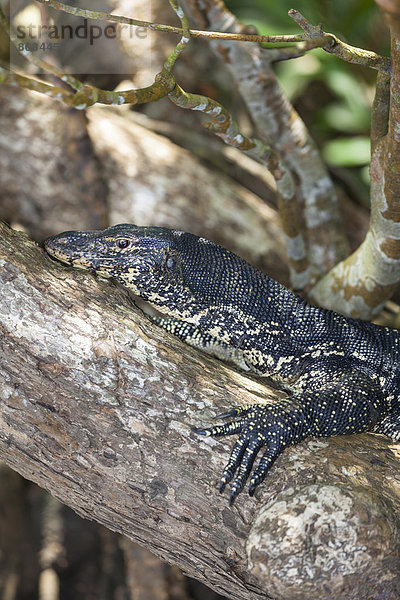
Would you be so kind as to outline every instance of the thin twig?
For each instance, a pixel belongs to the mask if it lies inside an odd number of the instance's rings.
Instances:
[[[168,95],[169,99],[181,108],[200,111],[211,119],[203,124],[211,131],[223,139],[226,143],[243,151],[248,151],[256,147],[256,141],[241,133],[237,124],[234,120],[229,112],[218,102],[208,97],[202,95],[185,92],[177,83],[174,88]],[[261,154],[269,154],[271,150],[265,145]]]
[[[19,52],[30,62],[39,68],[68,84],[76,93],[58,86],[54,86],[37,79],[20,75],[8,69],[0,67],[0,82],[12,86],[17,86],[42,93],[54,99],[63,101],[67,105],[80,110],[86,109],[96,103],[110,105],[135,104],[155,101],[167,95],[174,85],[175,81],[169,81],[165,74],[166,69],[156,76],[155,81],[151,86],[134,90],[118,91],[103,90],[92,85],[84,84],[55,66],[39,58],[29,51]],[[0,22],[18,51],[18,41],[0,4]]]
[[[387,73],[391,73],[391,62],[389,58],[381,56],[371,51],[369,51],[349,45],[342,41],[333,34],[324,32],[321,25],[315,26],[308,22],[300,12],[292,8],[288,14],[306,33],[308,39],[319,38],[325,36],[331,38],[331,43],[323,46],[323,48],[326,52],[330,53],[347,62],[365,66]]]
[[[47,96],[49,96],[55,99],[61,100],[67,104],[69,104],[70,98],[76,96],[68,90],[64,88],[54,86],[38,80],[24,76],[18,74],[0,66],[0,84],[6,84],[10,86],[23,88],[38,92]]]
[[[272,48],[268,48],[268,57],[271,62],[275,62],[287,60],[300,57],[310,50],[317,48],[321,48],[326,49],[326,46],[333,43],[329,36],[321,35],[321,36],[301,42],[291,46]]]
[[[52,85],[31,77],[27,77],[14,72],[0,66],[0,84],[6,84],[10,86],[20,87],[41,93],[55,100],[59,100],[69,106],[79,110],[83,110],[95,104],[115,105],[132,104],[140,104],[155,101],[167,95],[170,88],[164,81],[160,80],[156,77],[155,83],[145,88],[115,92],[107,90],[103,90],[90,85],[84,85],[80,91],[76,93],[68,89]]]
[[[177,59],[187,46],[189,44],[191,35],[189,27],[188,19],[178,1],[176,0],[168,0],[171,6],[178,17],[181,21],[182,29],[182,36],[180,41],[167,59],[164,64],[164,69],[168,72],[170,72],[175,63]]]
[[[373,52],[365,50],[346,44],[334,35],[323,31],[321,26],[313,26],[295,9],[289,10],[289,15],[305,31],[305,35],[277,35],[271,36],[237,33],[225,33],[186,29],[182,27],[177,27],[145,21],[99,11],[94,11],[82,8],[74,7],[56,0],[35,0],[40,3],[73,15],[92,19],[116,22],[133,26],[148,28],[152,30],[176,33],[184,37],[189,33],[189,37],[198,37],[212,39],[247,41],[262,43],[270,43],[305,42],[317,37],[321,39],[320,43],[306,47],[299,46],[295,49],[288,48],[286,52],[281,48],[274,60],[284,60],[301,56],[310,49],[321,47],[328,52],[334,54],[347,62],[364,65],[388,73],[390,72],[390,59],[379,55]]]
[[[55,0],[35,0],[38,2],[64,12],[89,19],[108,21],[139,27],[147,28],[152,30],[179,34],[184,35],[184,28],[150,22],[142,20],[125,17],[100,11],[94,11],[87,9],[75,7]],[[189,29],[191,37],[228,40],[231,41],[242,41],[272,43],[300,42],[305,40],[307,37],[301,34],[295,35],[275,35],[271,36],[251,34],[224,33]]]

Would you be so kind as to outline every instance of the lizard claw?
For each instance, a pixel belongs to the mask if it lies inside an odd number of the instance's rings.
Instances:
[[[238,487],[240,486],[233,485],[229,499],[229,506],[233,506],[233,504],[237,496],[240,492],[242,488]]]
[[[206,428],[202,428],[192,427],[191,430],[195,433],[206,436],[215,436],[232,435],[241,432],[243,425],[244,420],[238,420],[240,421],[226,423],[222,425],[218,425],[211,427]]]
[[[229,481],[229,478],[227,477],[222,477],[219,487],[219,493],[222,494],[225,488],[225,487]]]
[[[203,428],[191,427],[191,431],[199,435],[209,436],[213,434],[211,433],[209,433],[209,429],[205,428]]]
[[[235,407],[232,409],[224,413],[219,414],[214,417],[214,419],[223,419],[231,417],[235,417],[240,415],[244,415],[248,413],[249,411],[254,405],[245,405],[243,406]]]
[[[288,407],[287,402],[277,403],[272,404],[247,406],[234,409],[219,417],[235,416],[240,415],[238,420],[207,428],[193,428],[192,430],[198,434],[210,436],[218,436],[241,433],[233,448],[228,462],[224,468],[220,482],[219,490],[221,494],[229,482],[233,480],[229,501],[231,507],[237,496],[242,491],[249,476],[258,453],[263,446],[267,447],[250,480],[249,489],[249,494],[253,495],[258,484],[262,482],[271,466],[275,460],[286,446],[307,436],[305,428],[300,431],[297,424],[304,422],[294,406]]]
[[[233,417],[237,415],[236,409],[234,408],[227,412],[218,414],[213,417],[213,419],[222,419],[230,417]]]

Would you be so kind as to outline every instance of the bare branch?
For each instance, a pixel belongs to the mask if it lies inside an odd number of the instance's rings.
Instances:
[[[320,47],[346,61],[367,66],[388,73],[390,69],[390,60],[375,53],[354,47],[344,43],[332,34],[326,34],[321,28],[310,25],[298,11],[291,9],[288,14],[306,31],[307,36],[297,35],[258,35],[242,33],[228,33],[194,30],[186,27],[186,31],[190,36],[211,39],[220,39],[232,41],[248,41],[262,43],[272,43],[301,42],[294,47],[272,49],[273,61],[285,60],[301,56],[309,50]],[[185,26],[181,28],[134,19],[108,13],[75,7],[53,0],[35,0],[38,2],[73,15],[92,19],[110,21],[128,25],[147,28],[157,31],[176,33],[185,36]],[[309,39],[319,37],[319,41]]]
[[[150,22],[104,12],[86,9],[73,6],[53,0],[35,0],[38,2],[69,14],[95,20],[101,20],[120,23],[138,27],[142,27],[157,31],[180,34],[178,35],[184,35],[184,27],[178,27]],[[249,41],[263,43],[275,43],[300,42],[305,40],[305,35],[261,35],[242,33],[238,34],[213,31],[203,31],[192,29],[189,30],[191,37],[210,39],[221,39],[233,41]]]
[[[391,226],[396,229],[388,238],[387,242],[381,248],[384,253],[393,260],[400,260],[400,237],[397,233],[397,227],[400,221],[398,201],[400,194],[400,180],[397,167],[400,163],[400,39],[400,2],[393,0],[390,7],[390,12],[386,12],[385,16],[389,24],[391,35],[391,52],[393,64],[393,71],[390,84],[390,95],[389,120],[387,138],[387,155],[384,175],[385,181],[385,198],[387,205],[381,216],[388,222],[388,232]],[[389,239],[393,239],[392,243]]]
[[[189,27],[189,23],[187,18],[182,8],[179,3],[175,0],[168,0],[171,6],[181,21],[182,29],[182,36],[180,42],[176,46],[172,53],[167,59],[164,64],[164,70],[170,73],[177,59],[187,46],[189,44],[191,35]]]
[[[331,39],[322,48],[327,52],[333,54],[342,60],[351,63],[369,67],[385,73],[390,73],[391,69],[391,62],[389,58],[381,56],[373,52],[358,48],[345,43],[334,35],[323,31],[321,25],[317,26],[310,24],[300,12],[292,8],[288,14],[306,33],[310,39],[325,37]]]
[[[84,85],[79,92],[75,93],[64,88],[52,85],[36,79],[20,75],[14,72],[0,67],[0,83],[24,88],[33,91],[39,92],[55,100],[61,101],[65,104],[79,110],[84,110],[95,104],[115,105],[130,104],[137,104],[155,101],[167,95],[170,88],[168,78],[164,78],[162,73],[157,76],[155,83],[150,86],[144,88],[133,90],[127,90],[115,92],[101,89],[91,85]]]
[[[0,66],[0,84],[6,84],[12,86],[20,87],[41,93],[54,99],[61,100],[66,104],[69,104],[71,100],[74,96],[66,89],[48,84],[39,80],[20,75],[14,72],[8,70]]]
[[[36,79],[19,75],[0,67],[0,83],[11,85],[17,85],[33,91],[38,91],[54,99],[62,101],[69,106],[83,110],[97,103],[109,105],[115,105],[145,103],[155,101],[167,95],[176,83],[170,77],[170,71],[176,59],[187,43],[181,41],[167,60],[162,71],[157,75],[153,84],[145,88],[128,90],[115,92],[101,89],[91,85],[83,83],[51,64],[40,59],[27,50],[20,53],[30,62],[46,72],[53,75],[70,86],[76,92],[70,92],[58,86],[54,86]],[[0,23],[4,28],[11,40],[18,49],[18,40],[11,27],[1,6],[0,7]]]
[[[211,47],[224,62],[231,73],[247,106],[260,138],[280,156],[296,185],[296,201],[293,195],[279,203],[287,242],[288,255],[291,265],[291,279],[294,289],[304,289],[310,287],[324,273],[348,255],[348,247],[343,228],[333,184],[321,159],[320,154],[304,124],[281,90],[271,66],[276,55],[255,45],[243,45],[226,42],[211,41]],[[189,0],[187,3],[196,19],[203,26],[231,31],[240,31],[244,28],[227,9],[222,1],[206,0]]]
[[[325,48],[326,45],[331,43],[327,36],[323,35],[306,41],[300,42],[292,46],[286,47],[268,48],[268,57],[271,62],[277,62],[297,58],[302,56],[309,51],[316,48]]]
[[[373,125],[371,133],[372,153],[370,169],[371,181],[371,218],[369,230],[364,241],[354,254],[337,266],[312,289],[312,298],[317,302],[350,315],[368,319],[380,312],[399,284],[400,278],[400,215],[399,210],[400,184],[397,167],[400,163],[400,77],[400,3],[395,12],[395,4],[391,4],[393,12],[385,14],[391,28],[393,70],[390,80],[390,103],[388,107],[388,94],[389,78],[383,76],[378,78],[373,113]]]

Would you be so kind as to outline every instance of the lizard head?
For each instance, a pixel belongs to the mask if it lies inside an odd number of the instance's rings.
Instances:
[[[154,291],[157,282],[176,266],[173,244],[173,232],[167,229],[152,227],[137,227],[133,225],[122,224],[98,231],[67,231],[45,240],[44,247],[51,256],[71,266],[92,271],[103,277],[115,279],[141,296],[146,291]]]
[[[109,277],[118,281],[165,313],[173,314],[177,311],[181,316],[188,311],[195,312],[207,306],[239,304],[242,296],[248,304],[248,294],[256,291],[257,279],[254,274],[261,275],[242,259],[214,243],[189,233],[157,227],[139,227],[134,225],[120,224],[101,231],[68,231],[47,239],[44,244],[47,252],[53,257],[75,267],[91,270],[104,277]]]

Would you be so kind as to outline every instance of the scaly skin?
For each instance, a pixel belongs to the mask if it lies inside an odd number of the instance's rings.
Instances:
[[[230,498],[231,505],[249,477],[257,454],[262,447],[266,448],[258,465],[250,477],[249,494],[253,493],[278,455],[289,445],[298,443],[309,436],[321,437],[370,431],[386,434],[394,440],[400,440],[400,336],[398,331],[342,316],[334,312],[311,306],[291,292],[232,253],[213,243],[188,233],[154,227],[139,227],[123,224],[102,231],[66,232],[45,240],[45,248],[50,255],[72,266],[89,269],[103,276],[117,280],[167,316],[155,320],[164,328],[187,342],[278,382],[289,393],[286,399],[234,409],[220,418],[235,417],[225,424],[195,430],[198,434],[218,436],[240,434],[223,473],[220,490],[233,479]]]

